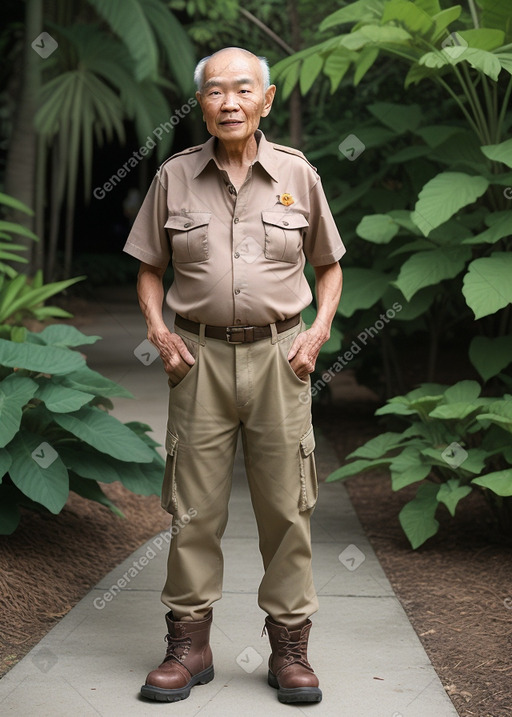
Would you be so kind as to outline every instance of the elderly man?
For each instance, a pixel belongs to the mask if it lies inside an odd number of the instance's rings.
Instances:
[[[310,519],[318,494],[310,400],[309,379],[322,344],[327,341],[341,291],[342,275],[338,261],[345,251],[314,167],[296,150],[268,142],[258,127],[261,118],[269,115],[276,88],[270,84],[267,61],[239,48],[226,48],[202,60],[196,68],[197,96],[211,138],[205,143],[174,155],[159,168],[123,249],[141,261],[137,287],[140,304],[148,327],[148,338],[158,349],[167,374],[170,393],[166,443],[167,459],[161,502],[178,526],[170,545],[167,580],[161,598],[167,608],[168,647],[163,663],[149,674],[140,694],[153,700],[174,701],[188,698],[192,686],[212,681],[214,674],[209,638],[213,603],[221,597],[223,570],[221,539],[227,522],[232,470],[238,434],[242,435],[246,471],[257,524],[264,571],[258,596],[271,646],[268,680],[282,702],[320,702],[323,693],[306,655],[312,615],[318,607],[311,571]],[[313,324],[307,331],[299,314],[313,299],[303,270],[306,258],[315,269],[318,312]],[[176,315],[172,333],[161,317],[164,297],[162,277],[172,255],[174,279],[165,299]]]

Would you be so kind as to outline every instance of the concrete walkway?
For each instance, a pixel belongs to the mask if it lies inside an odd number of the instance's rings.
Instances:
[[[319,675],[324,696],[321,704],[293,706],[278,703],[275,691],[266,685],[267,637],[261,637],[264,616],[257,604],[257,589],[262,573],[255,525],[246,484],[241,454],[237,459],[230,508],[230,519],[223,543],[225,558],[224,597],[215,605],[212,638],[216,676],[210,684],[193,688],[189,700],[172,704],[145,702],[137,694],[147,672],[159,663],[164,653],[164,608],[159,599],[165,572],[168,532],[156,536],[108,575],[19,663],[0,681],[0,715],[48,717],[141,716],[170,713],[186,717],[254,717],[292,714],[315,714],[327,717],[456,717],[456,712],[382,570],[362,530],[342,484],[321,484],[319,501],[312,522],[315,580],[320,602],[310,641],[310,660]],[[116,415],[123,420],[142,420],[153,426],[157,440],[163,440],[168,392],[159,360],[147,366],[133,354],[146,354],[145,346],[136,349],[145,338],[145,327],[136,309],[135,297],[131,306],[104,301],[102,313],[91,324],[82,326],[83,333],[103,335],[104,340],[87,349],[90,365],[133,391],[138,401],[116,400]],[[320,439],[318,453],[323,474],[338,465],[329,447]],[[121,577],[123,589],[112,588]]]

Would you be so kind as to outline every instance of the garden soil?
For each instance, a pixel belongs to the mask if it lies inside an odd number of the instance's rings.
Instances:
[[[377,472],[348,480],[346,484],[357,514],[389,579],[460,717],[509,717],[512,713],[512,549],[494,532],[485,502],[472,495],[461,503],[455,519],[440,514],[440,532],[419,549],[412,552],[396,517],[401,507],[413,495],[414,487],[393,494],[388,477]],[[58,517],[24,512],[20,526],[12,536],[0,536],[0,675],[4,674],[30,650],[100,579],[156,533],[169,528],[169,516],[160,507],[158,497],[135,496],[118,483],[103,486],[105,492],[125,514],[125,520],[116,517],[106,508],[73,494]],[[341,404],[316,406],[315,423],[331,442],[341,462],[348,453],[380,431],[373,414],[376,406],[369,393],[345,391]],[[320,472],[327,473],[319,455]]]

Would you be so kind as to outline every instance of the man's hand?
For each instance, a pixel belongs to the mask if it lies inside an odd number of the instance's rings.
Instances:
[[[148,339],[159,351],[166,372],[173,385],[177,385],[186,375],[190,371],[191,367],[195,362],[194,358],[187,348],[181,337],[175,333],[171,333],[166,327],[162,327],[158,331],[148,331]]]
[[[287,357],[293,370],[300,379],[306,380],[309,374],[314,371],[316,363],[321,347],[329,338],[329,332],[326,333],[325,329],[313,326],[308,330],[300,333],[296,338],[292,345]]]
[[[318,310],[316,318],[309,330],[301,333],[297,336],[288,354],[288,359],[296,375],[302,380],[306,380],[308,375],[314,371],[316,363],[321,347],[330,337],[330,328],[340,299],[342,284],[342,272],[338,262],[318,267],[314,267],[316,280],[316,289]]]

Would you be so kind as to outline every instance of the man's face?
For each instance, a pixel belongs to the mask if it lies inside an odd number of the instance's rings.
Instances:
[[[235,50],[228,50],[214,55],[206,64],[204,76],[204,84],[201,92],[196,93],[210,134],[217,137],[224,143],[240,143],[253,136],[259,124],[260,118],[270,112],[275,91],[275,86],[271,86],[264,93],[261,69],[257,58]]]

